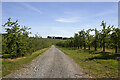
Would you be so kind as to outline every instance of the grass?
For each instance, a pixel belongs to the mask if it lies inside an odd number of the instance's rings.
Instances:
[[[21,58],[17,59],[19,58],[13,60],[11,59],[2,59],[2,77],[7,75],[11,73],[11,72],[15,72],[14,71],[19,69],[23,67],[27,64],[29,63],[35,58],[47,50],[49,48],[46,48],[39,50],[33,53],[32,54],[32,55]]]
[[[66,54],[75,60],[75,62],[79,64],[81,68],[83,68],[87,74],[94,78],[117,78],[118,76],[118,58],[120,61],[120,55],[116,54],[114,54],[106,52],[94,51],[84,50],[76,49],[68,48],[58,47],[57,45],[57,49],[58,48]]]
[[[108,53],[112,52],[110,53],[115,53],[115,49],[111,49],[105,48],[105,52],[110,52]],[[104,48],[98,48],[97,51],[99,51],[99,52],[104,50],[102,49]],[[118,55],[120,53],[120,49],[118,49]],[[90,49],[94,51],[95,50],[93,47]]]

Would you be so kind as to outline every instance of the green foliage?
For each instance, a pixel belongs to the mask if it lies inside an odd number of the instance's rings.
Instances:
[[[90,31],[93,31],[95,29],[88,29],[86,32],[87,44],[89,48],[90,51],[90,47],[92,42],[91,40],[93,36],[91,34],[90,36]]]
[[[8,22],[7,22],[2,26],[5,27],[7,33],[6,36],[3,36],[3,54],[10,54],[11,56],[11,58],[22,56],[24,56],[24,55],[26,52],[28,48],[27,42],[28,43],[29,42],[29,38],[28,36],[29,32],[28,31],[26,31],[30,29],[24,26],[25,27],[21,27],[18,23],[18,20],[14,21],[16,22],[11,22],[11,17],[10,19],[9,17]]]
[[[111,28],[114,26],[110,27],[110,24],[107,28],[106,25],[106,24],[103,20],[100,26],[103,26],[103,28],[101,32],[102,41],[103,51],[105,51],[105,45],[108,39],[109,33],[111,32]]]
[[[97,31],[96,27],[95,29],[94,32],[95,30],[95,35],[93,40],[93,44],[92,42],[94,49],[95,47],[95,51],[97,51],[98,44],[99,36],[99,31]]]
[[[56,42],[55,38],[54,40],[52,39],[53,40],[49,39],[43,39],[36,34],[35,37],[30,37],[28,36],[31,32],[28,31],[31,29],[25,26],[22,26],[18,24],[18,20],[14,21],[16,22],[11,22],[11,18],[9,18],[7,22],[2,26],[5,27],[6,33],[7,34],[3,34],[2,39],[2,48],[3,58],[14,58],[22,56],[29,55],[33,52],[40,49],[48,47]]]
[[[90,51],[91,46],[92,47],[94,47],[96,52],[97,50],[97,48],[102,48],[103,46],[103,49],[104,53],[106,48],[111,49],[115,48],[113,49],[115,49],[115,53],[117,53],[120,49],[120,28],[115,28],[114,26],[110,26],[109,24],[108,28],[106,24],[104,21],[102,21],[101,26],[103,26],[102,30],[97,30],[96,28],[94,29],[89,29],[85,31],[86,30],[82,30],[77,33],[75,33],[74,37],[70,39],[68,39],[68,40],[64,42],[60,42],[57,44],[56,45],[64,47],[70,47],[81,48],[82,50],[83,46],[85,50],[87,46]],[[91,33],[89,32],[94,31],[94,35],[89,34]]]
[[[117,49],[120,48],[120,29],[118,28],[113,28],[113,33],[111,35],[111,42],[113,45],[111,46],[115,47],[115,51],[117,54]]]

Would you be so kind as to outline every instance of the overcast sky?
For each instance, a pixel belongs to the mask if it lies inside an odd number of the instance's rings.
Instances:
[[[31,29],[32,35],[29,36],[33,36],[37,32],[43,37],[52,36],[56,36],[69,37],[74,36],[74,33],[79,31],[83,29],[95,28],[99,29],[98,30],[102,28],[102,26],[100,26],[102,20],[104,20],[107,24],[108,25],[116,25],[114,26],[118,27],[118,3],[116,2],[77,2],[43,2],[45,3],[41,2],[3,2],[2,5],[2,20],[3,24],[4,24],[10,16],[13,21],[18,19],[19,23],[26,26],[31,27]],[[3,31],[4,33],[4,28]]]

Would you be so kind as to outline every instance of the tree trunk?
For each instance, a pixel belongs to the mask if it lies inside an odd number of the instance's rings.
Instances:
[[[97,50],[97,41],[95,41],[95,46],[94,47],[96,52]]]
[[[84,49],[86,49],[86,45],[84,43]]]
[[[82,49],[82,45],[80,45],[81,50]]]
[[[103,52],[105,52],[105,41],[103,41]]]
[[[117,53],[117,46],[115,46],[115,53]]]
[[[103,45],[103,52],[105,52],[105,45]]]
[[[90,44],[89,46],[89,51],[90,49]]]
[[[95,45],[95,51],[97,51],[97,47]]]

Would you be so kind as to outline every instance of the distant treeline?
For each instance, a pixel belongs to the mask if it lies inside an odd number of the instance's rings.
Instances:
[[[65,40],[70,38],[64,37],[59,37],[51,36],[47,36],[47,38],[54,39],[62,39]]]
[[[6,33],[4,34],[2,34],[2,57],[5,58],[13,58],[23,56],[33,54],[31,53],[37,50],[48,47],[55,43],[56,42],[55,38],[54,40],[48,39],[44,39],[40,37],[38,37],[40,36],[36,34],[35,37],[29,37],[28,35],[32,33],[28,31],[31,29],[25,26],[22,26],[18,24],[18,20],[17,20],[14,22],[11,21],[11,18],[7,19],[9,20],[2,26],[5,28]]]
[[[120,49],[120,28],[116,28],[113,26],[109,26],[111,25],[107,26],[106,24],[103,20],[100,26],[102,26],[104,27],[100,30],[95,29],[97,28],[93,29],[89,29],[85,31],[84,29],[80,31],[77,33],[75,33],[74,37],[72,37],[69,39],[65,41],[62,41],[56,44],[56,45],[64,47],[75,47],[80,49],[84,48],[84,49],[88,48],[90,51],[92,46],[93,48],[94,46],[95,51],[97,51],[97,48],[103,48],[103,50],[104,52],[106,48],[111,49],[115,49],[115,53],[117,53]],[[91,32],[93,31],[95,33],[92,35],[89,33]]]

